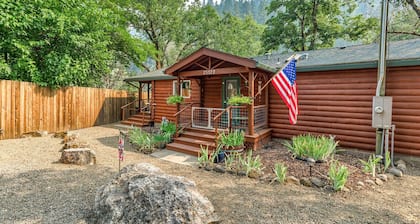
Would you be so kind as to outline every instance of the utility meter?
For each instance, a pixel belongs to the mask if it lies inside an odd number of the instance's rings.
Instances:
[[[374,96],[373,98],[372,119],[372,127],[386,129],[391,128],[392,118],[392,97],[386,96]]]

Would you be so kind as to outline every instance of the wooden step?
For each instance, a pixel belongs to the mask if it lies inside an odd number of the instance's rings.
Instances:
[[[200,149],[201,148],[192,146],[179,143],[174,142],[166,145],[166,149],[175,151],[191,155],[196,156],[198,157],[200,153]]]
[[[142,121],[146,122],[150,122],[152,120],[149,118],[143,118],[145,119],[141,118],[135,117],[131,117],[126,120],[137,122],[142,122]]]
[[[185,130],[183,131],[188,132],[186,131],[190,132],[201,133],[210,135],[214,135],[215,131],[214,133],[214,130],[205,129],[201,129],[195,128],[187,127],[183,129]]]
[[[215,142],[213,141],[205,141],[203,140],[190,138],[181,136],[181,137],[176,138],[174,141],[176,143],[192,146],[200,148],[201,145],[206,146],[206,145],[209,146],[209,149],[215,149]]]
[[[121,121],[121,124],[130,125],[130,126],[132,125],[137,127],[141,127],[148,126],[149,124],[149,122],[138,122],[126,120],[125,121]]]
[[[185,137],[193,139],[201,140],[204,141],[213,142],[215,141],[215,137],[214,133],[212,134],[206,134],[198,132],[186,131],[184,131],[181,135],[180,137]]]

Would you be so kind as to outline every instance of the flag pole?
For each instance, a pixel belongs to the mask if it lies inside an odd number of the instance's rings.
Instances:
[[[286,63],[277,71],[281,71],[282,70],[289,64],[290,60],[295,59],[295,60],[299,59],[302,55],[298,55],[294,54],[291,56],[287,59],[286,58]],[[254,97],[254,98],[258,96],[260,93],[261,95],[262,90],[264,90],[269,84],[275,76],[274,74],[258,91],[258,92]]]

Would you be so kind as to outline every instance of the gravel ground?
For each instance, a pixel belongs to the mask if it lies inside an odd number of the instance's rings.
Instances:
[[[414,163],[408,163],[409,174],[402,178],[393,180],[371,190],[333,194],[317,189],[291,185],[269,185],[252,179],[205,171],[197,168],[168,162],[135,152],[128,151],[123,165],[141,162],[146,162],[156,165],[169,174],[183,176],[195,181],[200,191],[212,201],[217,213],[221,218],[222,223],[420,223],[420,167]],[[90,166],[76,166],[56,163],[60,156],[61,139],[46,137],[5,140],[0,141],[0,223],[89,223],[89,217],[97,188],[107,182],[118,170],[117,149],[118,130],[107,125],[79,130],[80,136],[95,148],[98,165]]]

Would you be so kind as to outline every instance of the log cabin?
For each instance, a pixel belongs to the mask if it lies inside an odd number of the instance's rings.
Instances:
[[[272,86],[264,87],[292,53],[284,54],[268,54],[251,58],[245,58],[206,48],[202,48],[167,68],[160,70],[131,77],[124,81],[139,87],[139,100],[123,107],[123,114],[128,114],[134,104],[137,108],[137,113],[122,118],[124,124],[141,126],[161,122],[163,118],[175,122],[182,132],[167,148],[196,155],[200,149],[200,143],[214,148],[215,137],[218,130],[239,129],[245,131],[247,147],[257,149],[272,138],[282,138],[287,139],[300,134],[308,133],[335,136],[343,147],[375,151],[376,132],[372,125],[372,99],[375,94],[377,83],[378,44],[369,44],[301,52],[308,55],[307,60],[297,62],[297,77],[299,113],[297,125],[290,125],[288,115],[288,109]],[[395,126],[395,152],[404,154],[420,156],[420,39],[394,41],[389,44],[387,61],[386,96],[392,96],[392,122]],[[229,97],[239,94],[253,98],[252,105],[242,106],[230,106],[226,103]],[[166,98],[175,94],[183,95],[184,103],[176,105],[167,105]]]

